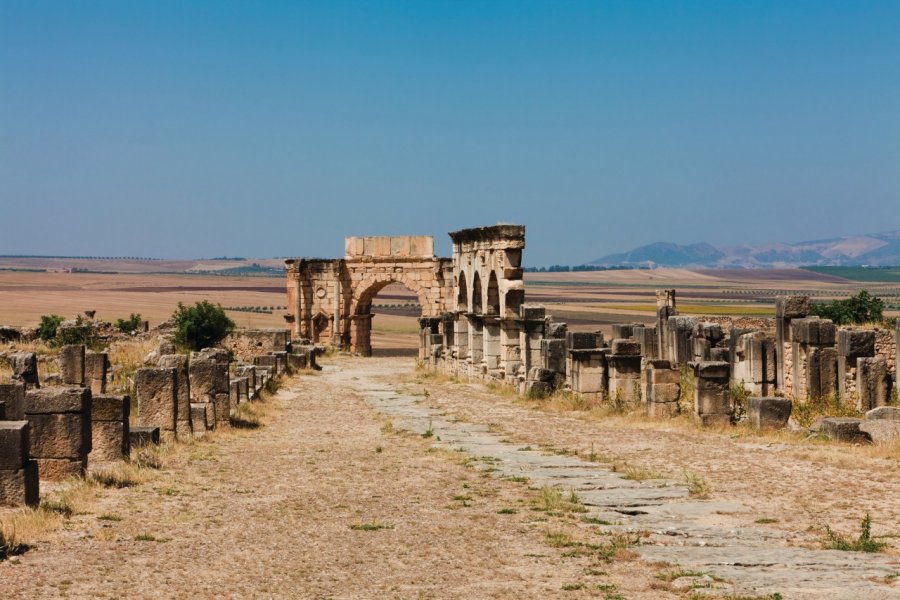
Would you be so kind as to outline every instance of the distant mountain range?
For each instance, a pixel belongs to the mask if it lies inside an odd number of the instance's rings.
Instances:
[[[755,246],[744,245],[716,247],[705,242],[686,245],[658,242],[639,247],[624,253],[611,254],[587,263],[600,266],[689,267],[731,268],[818,266],[900,266],[900,229],[889,232],[796,243],[774,243]]]

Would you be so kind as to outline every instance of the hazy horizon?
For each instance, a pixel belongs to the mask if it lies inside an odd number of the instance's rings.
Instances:
[[[0,2],[0,203],[5,224],[0,254],[90,256],[205,257],[342,256],[344,237],[355,235],[433,235],[437,255],[449,255],[449,231],[505,221],[527,226],[526,265],[577,264],[653,242],[724,245],[806,241],[900,229],[900,36],[900,4],[892,2],[599,3],[507,2],[331,2],[108,2]]]

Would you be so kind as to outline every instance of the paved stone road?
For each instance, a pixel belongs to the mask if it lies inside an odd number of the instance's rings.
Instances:
[[[900,562],[887,555],[806,549],[787,545],[785,533],[766,527],[748,527],[739,522],[741,504],[692,500],[686,487],[673,482],[627,480],[618,474],[574,457],[550,455],[504,441],[485,424],[458,422],[425,405],[422,397],[403,395],[379,378],[379,368],[373,363],[359,363],[352,371],[330,367],[325,376],[354,387],[379,411],[390,417],[395,427],[418,433],[431,429],[435,446],[464,451],[474,457],[492,457],[484,466],[499,476],[525,476],[537,487],[553,485],[574,489],[596,519],[614,524],[607,528],[616,531],[648,531],[652,534],[636,549],[646,561],[664,561],[677,564],[687,570],[704,572],[730,582],[742,594],[781,594],[786,598],[884,599],[900,597],[900,588],[896,583]],[[772,498],[773,508],[777,508],[778,498]]]

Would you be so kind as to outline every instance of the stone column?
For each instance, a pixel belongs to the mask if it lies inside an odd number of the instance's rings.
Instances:
[[[29,456],[36,460],[41,480],[63,480],[73,476],[82,478],[87,470],[89,454],[92,448],[91,405],[91,393],[89,389],[78,386],[60,386],[28,391],[25,400],[25,417],[29,424]]]
[[[835,391],[836,380],[832,386],[830,374],[826,376],[823,388],[823,369],[828,373],[837,371],[836,354],[829,353],[818,354],[815,349],[833,348],[836,337],[836,327],[832,321],[815,317],[792,319],[790,327],[792,340],[792,384],[791,395],[797,398],[813,398],[827,396]],[[832,358],[836,359],[834,367],[830,367]],[[814,361],[810,365],[811,354]]]
[[[633,403],[638,401],[640,393],[641,361],[640,344],[634,340],[614,339],[611,343],[608,357],[609,397],[617,401]]]
[[[337,348],[342,347],[341,336],[341,285],[339,276],[339,272],[336,272],[334,284],[333,323],[331,345]]]
[[[469,357],[468,361],[469,367],[469,376],[481,375],[481,366],[484,351],[483,344],[483,336],[484,322],[482,316],[471,313],[468,314],[469,326],[469,338],[468,342],[469,352]]]
[[[76,385],[80,386],[84,385],[85,377],[85,346],[80,344],[66,345],[61,348],[58,359],[61,383],[65,385]]]
[[[678,415],[679,410],[678,402],[680,395],[680,371],[674,367],[670,361],[664,360],[650,360],[647,364],[645,371],[646,385],[646,398],[644,399],[647,415],[651,417],[666,417]]]
[[[657,303],[656,316],[656,326],[658,350],[659,357],[663,359],[669,359],[670,345],[669,336],[667,325],[669,317],[679,314],[676,307],[676,294],[674,289],[670,290],[656,290],[656,299]]]
[[[731,407],[729,390],[730,376],[730,368],[728,362],[714,362],[710,361],[692,363],[694,370],[695,382],[694,414],[703,426],[714,425],[728,425],[731,421]]]
[[[105,393],[108,368],[109,367],[108,354],[104,352],[86,352],[84,356],[84,367],[85,371],[84,380],[84,384],[91,388],[92,394],[97,395]]]
[[[456,352],[456,360],[461,363],[465,361],[468,355],[469,325],[468,319],[462,311],[455,314],[454,337],[454,344]],[[462,364],[457,367],[461,368]]]
[[[533,304],[521,304],[520,309],[520,318],[519,341],[522,366],[526,375],[532,367],[541,366],[541,340],[543,339],[546,320],[545,306]]]
[[[857,358],[857,381],[858,397],[857,408],[864,412],[880,406],[886,406],[889,398],[888,393],[889,388],[887,363],[883,356]]]
[[[792,344],[792,337],[791,320],[806,317],[810,309],[810,296],[778,296],[776,300],[776,340],[775,344],[776,356],[776,373],[777,389],[787,395],[793,394]]]
[[[692,339],[694,330],[697,324],[697,319],[695,318],[680,316],[673,316],[668,319],[666,326],[666,335],[668,347],[666,358],[679,365],[691,362],[693,358],[693,346]]]
[[[841,397],[848,400],[858,396],[858,391],[856,387],[857,377],[857,362],[859,358],[875,357],[875,331],[856,329],[840,329],[837,334],[838,372],[838,384]]]
[[[483,319],[484,326],[483,333],[483,353],[482,362],[488,372],[496,370],[500,368],[501,343],[500,336],[500,322],[499,317],[493,316],[485,316]]]
[[[500,322],[501,333],[500,338],[501,349],[500,366],[504,373],[506,379],[511,381],[515,379],[522,363],[522,350],[520,344],[520,324],[518,318],[503,318]]]

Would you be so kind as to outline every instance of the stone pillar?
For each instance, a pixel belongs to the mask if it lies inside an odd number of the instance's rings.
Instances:
[[[456,358],[459,363],[463,363],[468,356],[469,326],[469,322],[464,313],[459,312],[455,315],[454,338],[454,343]],[[463,364],[458,364],[457,370],[461,369]]]
[[[4,404],[5,420],[18,421],[25,420],[25,398],[26,390],[25,383],[14,383],[0,384],[0,401]]]
[[[694,370],[695,382],[694,414],[703,426],[730,424],[732,410],[729,391],[730,375],[730,368],[727,362],[710,362],[691,363]]]
[[[831,352],[815,357],[820,359],[815,362],[810,370],[809,359],[815,348],[829,348],[834,346],[836,338],[836,327],[832,321],[816,317],[795,318],[791,322],[792,352],[792,395],[796,398],[816,398],[831,395],[834,391],[834,386],[830,385],[831,375],[826,376],[826,384],[823,389],[821,375],[815,373],[816,369],[826,369],[829,374],[831,370],[830,363],[832,356]],[[834,369],[836,373],[837,367],[835,362]]]
[[[481,375],[481,365],[484,355],[483,336],[484,322],[482,316],[471,313],[468,314],[469,326],[469,341],[468,339],[469,355],[468,361],[469,367],[469,376]]]
[[[774,392],[776,383],[775,350],[775,341],[765,336],[764,332],[732,329],[731,352],[732,376],[734,380],[740,382],[752,394],[766,396]]]
[[[842,329],[837,332],[838,378],[839,391],[842,398],[848,400],[858,398],[857,384],[857,362],[858,358],[874,357],[876,353],[875,344],[875,332],[871,330],[853,329]]]
[[[103,352],[86,352],[84,356],[84,384],[89,387],[94,395],[104,394],[106,391],[107,375],[109,367],[108,353]]]
[[[25,383],[26,389],[35,389],[40,388],[37,365],[36,353],[26,352],[19,352],[9,356],[9,363],[12,370],[12,381]]]
[[[542,366],[541,355],[541,341],[544,337],[546,320],[545,306],[534,304],[521,304],[520,309],[520,342],[522,369],[526,375],[534,367]]]
[[[566,375],[567,351],[565,339],[551,338],[546,338],[541,341],[541,367],[559,374],[564,378]]]
[[[789,398],[777,397],[749,397],[747,408],[747,418],[750,426],[756,429],[780,429],[786,427],[792,411],[792,402]]]
[[[640,344],[633,340],[613,339],[610,345],[610,351],[607,357],[608,369],[608,391],[610,399],[630,403],[634,403],[640,400],[640,388],[641,366]]]
[[[80,386],[84,385],[85,379],[85,346],[77,344],[63,346],[59,351],[58,361],[61,383],[65,385],[76,385]]]
[[[656,327],[636,326],[633,329],[633,337],[640,344],[642,357],[646,360],[653,360],[659,358],[659,351],[657,331]]]
[[[485,316],[483,319],[484,326],[483,331],[483,352],[482,363],[488,372],[499,370],[500,366],[501,347],[500,332],[501,331],[499,318],[495,316]]]
[[[92,399],[91,421],[92,441],[91,459],[98,461],[114,461],[128,458],[130,451],[130,429],[129,425],[130,405],[130,397],[124,396],[94,395]]]
[[[135,374],[135,391],[137,402],[137,425],[144,427],[159,427],[161,431],[176,432],[177,383],[176,368],[139,368]]]
[[[858,399],[857,408],[864,412],[880,406],[886,406],[889,399],[889,388],[890,388],[887,363],[883,356],[863,357],[857,359],[857,381]]]
[[[0,420],[0,506],[37,506],[39,502],[39,483],[37,462],[30,457],[29,428],[29,422],[24,420]]]
[[[647,415],[651,417],[669,417],[677,415],[679,411],[680,383],[680,371],[672,365],[670,361],[657,359],[648,361],[645,369],[646,389],[645,407]]]
[[[500,367],[503,371],[505,379],[510,381],[514,381],[522,364],[522,349],[520,345],[520,320],[516,317],[504,318],[500,320],[500,342],[501,348]]]
[[[569,363],[571,367],[567,375],[572,391],[586,396],[590,398],[600,399],[601,395],[606,391],[608,386],[606,356],[605,350],[599,348],[569,350]]]
[[[671,346],[667,327],[668,319],[678,314],[676,306],[676,293],[674,289],[669,290],[656,290],[656,300],[657,304],[656,315],[656,326],[658,350],[659,358],[666,359],[672,359],[669,355]]]
[[[793,319],[803,318],[808,315],[810,308],[810,296],[778,296],[776,300],[776,339],[775,343],[776,357],[776,373],[777,389],[788,395],[793,394],[792,339],[792,332],[791,323]]]
[[[193,436],[193,431],[190,419],[190,381],[188,356],[180,354],[170,354],[159,357],[158,367],[175,369],[176,398],[175,414],[176,424],[175,432],[178,439],[187,439]]]
[[[689,317],[679,316],[673,316],[668,319],[666,327],[667,331],[666,335],[668,346],[666,358],[679,365],[691,362],[693,357],[693,344],[692,340],[694,330],[697,324],[697,319]]]
[[[87,471],[88,455],[92,448],[91,405],[91,393],[89,389],[78,386],[66,386],[27,391],[25,402],[25,415],[30,427],[29,438],[29,455],[36,460],[41,480],[63,480],[69,477],[83,477]]]
[[[341,335],[341,291],[340,274],[337,268],[336,269],[334,284],[333,323],[332,332],[331,345],[337,348],[342,348]]]
[[[351,316],[351,323],[354,333],[353,337],[354,343],[351,349],[355,352],[362,356],[372,356],[371,338],[372,320],[375,315],[369,314],[359,314]]]

